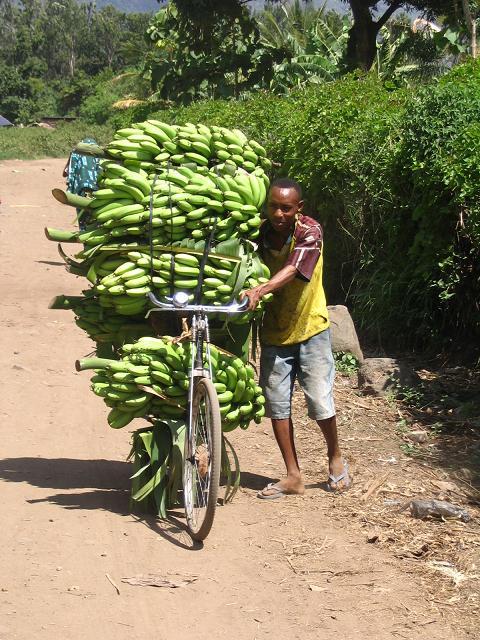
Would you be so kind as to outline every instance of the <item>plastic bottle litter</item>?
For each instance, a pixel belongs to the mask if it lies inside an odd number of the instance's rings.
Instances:
[[[410,511],[412,517],[423,519],[429,517],[434,517],[442,519],[458,519],[464,522],[468,522],[470,518],[468,511],[451,503],[444,501],[434,499],[430,500],[414,500],[409,503]]]

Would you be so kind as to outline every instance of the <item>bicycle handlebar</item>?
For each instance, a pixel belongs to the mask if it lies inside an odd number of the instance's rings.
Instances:
[[[148,296],[151,302],[160,309],[168,311],[191,311],[203,313],[228,313],[226,314],[242,313],[246,311],[249,304],[249,300],[247,296],[240,303],[236,302],[224,306],[204,305],[192,305],[188,304],[188,295],[183,292],[178,292],[171,298],[166,297],[167,302],[162,302],[155,296],[153,292],[149,292]],[[147,311],[148,316],[152,310]]]

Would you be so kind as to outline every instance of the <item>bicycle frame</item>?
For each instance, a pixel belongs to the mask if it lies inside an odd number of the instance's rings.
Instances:
[[[147,317],[154,311],[161,310],[191,313],[190,335],[191,347],[189,381],[188,414],[184,452],[183,481],[184,502],[188,528],[194,540],[202,540],[207,536],[213,523],[220,475],[221,445],[221,416],[215,388],[212,382],[213,375],[211,359],[208,313],[243,313],[248,307],[248,297],[239,304],[235,302],[226,306],[221,306],[188,304],[189,298],[188,293],[178,292],[164,302],[158,300],[152,292],[148,295],[156,308],[149,311]],[[208,470],[199,472],[199,456],[205,453],[205,445],[207,449]],[[203,419],[201,412],[201,397],[210,399],[205,403],[207,408]],[[197,515],[200,511],[205,512],[198,525]],[[198,433],[203,438],[203,442],[198,440]]]
[[[156,297],[153,292],[149,292],[149,298],[156,308],[147,311],[147,319],[152,312],[161,311],[192,312],[191,329],[191,338],[192,348],[190,372],[189,397],[188,436],[191,437],[191,428],[195,380],[204,377],[213,378],[210,353],[210,342],[208,318],[208,313],[218,313],[231,314],[242,313],[247,310],[249,301],[247,296],[241,303],[234,302],[228,305],[221,306],[188,304],[189,295],[183,292],[178,292],[171,297],[164,298],[168,302],[163,302]],[[208,369],[204,368],[203,356],[204,352],[204,344],[206,344],[206,352]]]

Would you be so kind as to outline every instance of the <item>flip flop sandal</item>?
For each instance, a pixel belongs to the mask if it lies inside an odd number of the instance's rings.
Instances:
[[[269,483],[263,490],[257,493],[257,498],[265,500],[271,500],[281,498],[287,495],[291,495],[286,492],[278,485],[273,483]],[[267,495],[262,492],[267,491],[268,489],[274,492]]]
[[[340,475],[336,476],[329,474],[327,482],[327,491],[334,494],[338,494],[342,493],[346,491],[350,488],[352,483],[349,474],[349,467],[347,462],[343,461],[344,466],[344,470]],[[333,488],[330,483],[335,483],[336,485],[343,480],[344,484],[342,488]]]

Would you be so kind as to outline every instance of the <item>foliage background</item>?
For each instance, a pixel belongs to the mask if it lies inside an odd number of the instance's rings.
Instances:
[[[412,90],[388,88],[372,74],[365,76],[352,75],[317,87],[292,92],[288,98],[263,93],[244,101],[206,101],[152,113],[144,106],[118,116],[113,122],[117,126],[150,116],[172,122],[193,121],[239,127],[266,145],[270,156],[282,165],[278,172],[298,179],[305,188],[308,212],[317,216],[325,227],[326,285],[330,303],[348,303],[364,333],[381,345],[422,350],[439,347],[462,350],[469,343],[472,358],[477,354],[480,335],[478,304],[480,298],[480,63],[472,62],[454,69],[439,81]]]

